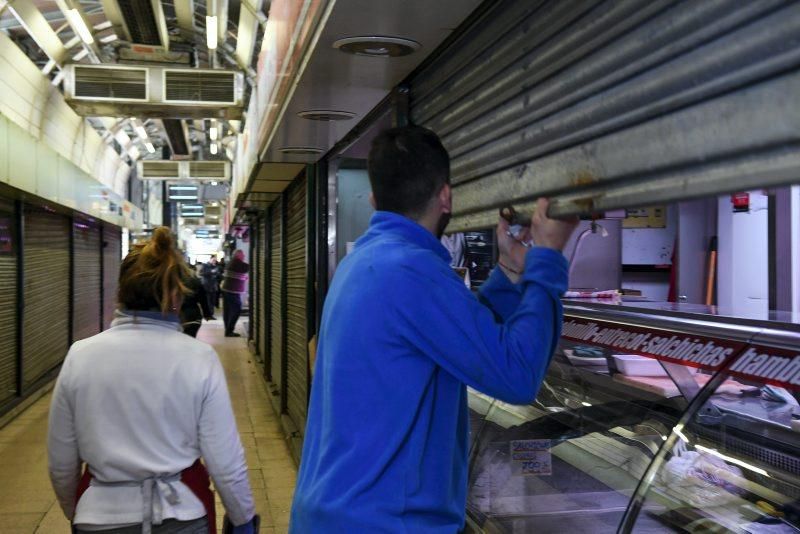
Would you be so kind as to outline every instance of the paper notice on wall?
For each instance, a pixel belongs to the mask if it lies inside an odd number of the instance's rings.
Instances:
[[[511,469],[512,475],[525,476],[547,476],[552,475],[552,465],[551,440],[543,439],[534,439],[530,440],[515,440],[510,442],[510,447]]]

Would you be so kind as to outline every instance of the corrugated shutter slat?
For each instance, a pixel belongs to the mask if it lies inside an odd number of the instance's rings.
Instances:
[[[17,317],[17,253],[18,247],[13,243],[14,227],[13,205],[5,205],[0,200],[0,234],[3,238],[3,251],[0,251],[0,405],[16,396],[17,390],[17,343],[16,339]],[[12,249],[8,251],[5,247],[8,243],[5,239],[11,239]]]
[[[411,80],[411,120],[436,131],[451,154],[455,212],[450,231],[487,227],[496,223],[498,207],[511,202],[530,209],[532,200],[543,195],[554,197],[553,214],[568,214],[638,206],[795,182],[800,172],[800,107],[795,104],[800,85],[800,41],[792,37],[800,34],[800,4],[778,0],[693,2],[634,0],[624,2],[572,0],[541,2],[506,0],[498,2],[449,49]]]
[[[81,221],[76,219],[73,224],[74,267],[73,276],[73,342],[81,340],[96,334],[100,332],[101,302],[101,267],[100,228],[90,222]]]
[[[282,293],[281,277],[282,271],[282,253],[281,224],[282,202],[279,198],[273,205],[270,212],[270,308],[270,360],[272,380],[276,385],[278,390],[282,392],[283,376],[282,377],[283,357]]]
[[[287,405],[289,415],[301,433],[304,433],[308,406],[308,364],[306,302],[306,207],[307,181],[304,175],[295,180],[287,191],[287,259],[286,263],[287,273],[286,279],[287,303]]]
[[[29,386],[63,361],[68,349],[69,333],[68,329],[69,299],[69,243],[70,227],[68,218],[57,214],[31,211],[25,213],[24,244],[25,284],[24,291],[23,352],[23,382],[25,387]]]
[[[267,274],[266,255],[267,237],[268,225],[265,217],[259,222],[257,251],[257,286],[258,290],[256,306],[256,316],[258,336],[257,341],[257,348],[260,354],[265,355],[267,354],[266,342],[267,338],[266,285],[268,278]]]
[[[121,245],[122,234],[119,227],[106,224],[103,229],[103,239],[104,243],[103,254],[103,328],[108,329],[113,318],[114,312],[117,306],[117,292],[122,250]]]

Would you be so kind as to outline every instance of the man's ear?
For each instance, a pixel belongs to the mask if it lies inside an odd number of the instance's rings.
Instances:
[[[373,209],[377,210],[377,207],[375,198],[373,193],[371,191],[369,197],[369,202]]]
[[[450,184],[445,184],[442,188],[439,194],[439,202],[443,213],[452,213],[452,192]]]

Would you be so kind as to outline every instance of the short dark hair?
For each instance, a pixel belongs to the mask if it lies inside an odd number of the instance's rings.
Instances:
[[[419,126],[406,126],[384,130],[373,140],[368,161],[368,173],[377,210],[394,212],[413,217],[422,215],[432,198],[439,192],[444,185],[450,183],[450,166],[449,155],[436,134],[430,130]]]

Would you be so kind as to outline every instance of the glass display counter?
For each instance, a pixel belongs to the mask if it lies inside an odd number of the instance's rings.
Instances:
[[[509,405],[470,390],[469,398],[472,420],[468,506],[471,527],[480,532],[753,532],[797,532],[800,528],[800,406],[797,401],[800,382],[800,331],[791,322],[741,323],[677,309],[671,310],[566,303],[563,337],[535,402],[526,406]]]

